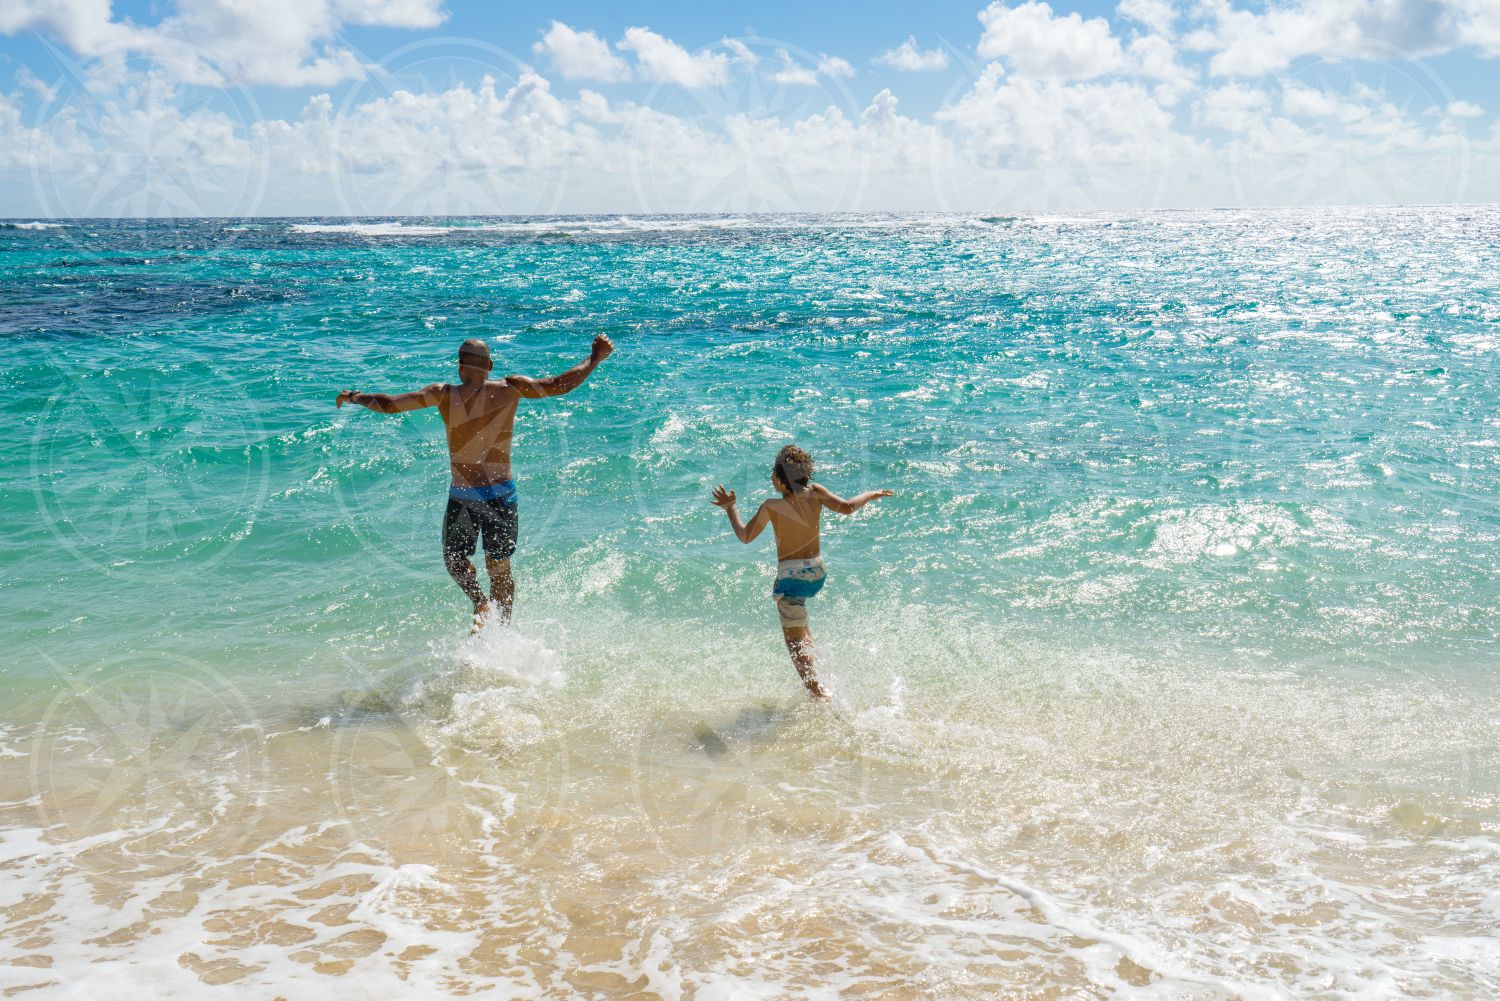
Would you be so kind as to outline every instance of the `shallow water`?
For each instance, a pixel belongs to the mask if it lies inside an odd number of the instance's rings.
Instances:
[[[1500,991],[1500,751],[1500,509],[1500,209],[1461,208],[976,218],[924,216],[111,222],[0,230],[0,365],[7,432],[0,440],[0,659],[0,988],[72,996],[442,996],[879,997],[1482,997]],[[594,332],[610,333],[619,351],[574,395],[524,406],[515,446],[522,505],[517,628],[466,640],[463,601],[443,572],[436,539],[447,473],[437,416],[332,409],[336,389],[401,390],[449,378],[458,340],[486,336],[502,369],[543,375],[581,358]],[[898,495],[824,527],[831,582],[809,607],[835,705],[806,705],[776,633],[768,541],[741,548],[706,499],[714,482],[763,497],[773,452],[789,439],[806,447],[835,491],[890,486]]]

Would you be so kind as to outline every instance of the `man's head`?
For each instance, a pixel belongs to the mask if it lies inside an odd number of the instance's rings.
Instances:
[[[461,344],[458,353],[460,381],[466,384],[485,381],[492,369],[492,362],[488,347],[484,340],[477,338],[469,338]]]
[[[795,445],[787,445],[781,449],[777,456],[772,473],[772,483],[778,490],[791,493],[799,493],[807,489],[811,481],[814,470],[813,458],[806,452]]]

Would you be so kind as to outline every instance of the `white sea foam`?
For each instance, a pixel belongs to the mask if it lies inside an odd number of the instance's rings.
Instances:
[[[0,985],[18,988],[56,981],[58,996],[191,994],[222,978],[238,993],[339,998],[489,989],[519,998],[567,993],[562,975],[578,970],[667,996],[807,996],[937,991],[954,982],[1177,999],[1377,996],[1397,979],[1459,995],[1500,977],[1479,943],[1499,906],[1500,848],[1439,802],[1388,799],[1334,756],[1365,759],[1372,775],[1398,775],[1378,749],[1399,714],[1403,769],[1456,742],[1439,721],[1462,704],[1437,685],[1362,691],[1268,674],[1252,677],[1136,662],[1104,649],[1039,652],[914,607],[854,620],[831,607],[819,621],[826,658],[839,665],[843,721],[800,699],[746,708],[758,654],[720,650],[690,627],[672,645],[672,687],[606,674],[597,694],[571,685],[560,639],[535,623],[437,647],[395,715],[356,716],[272,733],[283,783],[259,810],[261,837],[223,855],[213,845],[236,825],[235,804],[194,824],[164,812],[151,823],[71,837],[61,829],[14,827],[0,835],[1,906],[46,898],[48,909],[0,928],[10,945],[45,928],[50,967],[6,967]],[[627,638],[618,621],[570,622],[583,678],[607,662],[597,651]],[[120,898],[95,899],[99,871],[113,871],[123,850],[135,866]],[[983,671],[973,677],[902,670],[941,645],[950,669]],[[57,766],[41,773],[59,782],[91,774]],[[711,687],[691,672],[717,655]],[[1414,876],[1371,893],[1382,872]],[[1441,927],[1419,917],[1442,900]],[[774,675],[796,688],[784,663]]]
[[[443,732],[464,746],[511,751],[537,743],[547,736],[547,729],[538,715],[540,701],[564,686],[567,677],[562,652],[549,646],[544,639],[494,621],[459,644],[452,652],[436,651],[438,658],[449,659],[449,665],[417,680],[402,697],[405,705],[440,719]]]
[[[31,221],[29,222],[8,222],[0,223],[0,228],[5,228],[19,230],[40,231],[66,228],[70,228],[70,224],[40,221]]]
[[[495,621],[461,642],[457,651],[457,663],[496,684],[511,684],[524,688],[560,688],[566,680],[563,653],[549,646],[545,639]]]
[[[345,234],[369,237],[392,236],[427,236],[444,235],[455,231],[458,227],[408,224],[400,222],[385,222],[381,223],[306,223],[292,224],[287,231],[299,234]]]
[[[550,217],[542,219],[495,220],[489,219],[457,220],[441,224],[408,220],[357,222],[311,222],[290,224],[287,231],[296,234],[340,234],[370,238],[387,237],[424,237],[480,234],[511,234],[544,236],[575,237],[789,230],[808,231],[828,229],[909,231],[975,225],[972,218],[956,215],[880,215],[761,214],[750,216],[636,216]],[[857,296],[876,300],[880,293],[859,289]]]

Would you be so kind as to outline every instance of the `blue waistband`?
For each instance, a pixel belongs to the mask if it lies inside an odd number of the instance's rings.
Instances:
[[[499,500],[504,503],[515,503],[517,499],[517,489],[513,478],[501,482],[479,486],[469,486],[451,485],[449,495],[451,499],[467,501],[478,501]]]

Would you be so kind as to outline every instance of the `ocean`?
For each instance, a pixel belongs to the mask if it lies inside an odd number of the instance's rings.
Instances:
[[[1500,991],[1500,208],[1484,206],[1083,214],[16,221],[0,224],[0,692],[0,989],[39,998],[443,998],[1487,998]],[[501,372],[545,376],[582,360],[599,332],[618,350],[572,395],[522,403],[514,448],[521,528],[515,626],[468,637],[468,606],[443,570],[439,534],[449,471],[437,412],[384,415],[332,404],[339,389],[394,393],[453,379],[459,341],[484,337]],[[715,483],[736,488],[746,515],[767,495],[773,455],[791,441],[813,454],[819,480],[840,494],[890,487],[894,497],[823,525],[829,584],[808,606],[831,705],[806,700],[778,634],[770,536],[742,547],[708,497]]]

